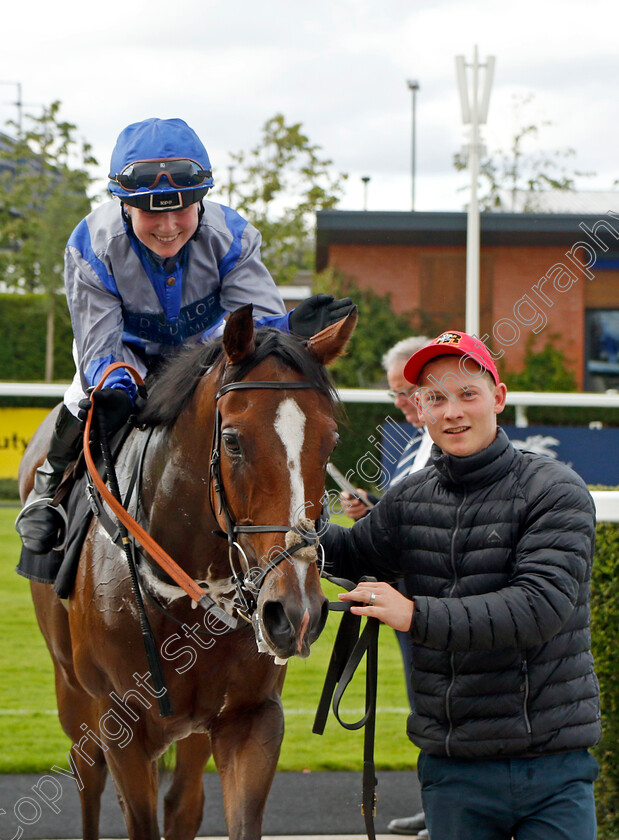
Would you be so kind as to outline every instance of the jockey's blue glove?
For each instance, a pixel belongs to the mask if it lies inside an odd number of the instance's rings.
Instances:
[[[294,309],[290,312],[289,323],[291,332],[304,337],[311,337],[327,327],[343,319],[356,308],[351,298],[335,299],[333,295],[318,294],[304,300]]]
[[[116,388],[104,388],[92,392],[91,397],[81,400],[78,404],[79,408],[78,417],[83,430],[93,403],[95,404],[95,412],[103,412],[107,433],[111,436],[125,424],[133,411],[133,403],[128,393],[122,389]],[[93,430],[96,434],[97,429],[93,423]]]

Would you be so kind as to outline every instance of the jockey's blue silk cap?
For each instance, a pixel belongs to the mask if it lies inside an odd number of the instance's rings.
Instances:
[[[179,118],[164,119],[150,118],[129,125],[120,133],[111,156],[110,169],[110,179],[114,179],[129,166],[138,162],[149,161],[184,159],[195,162],[210,176],[211,164],[207,151],[197,134],[185,121]],[[132,193],[144,195],[170,192],[179,193],[179,187],[172,184],[165,178],[161,178],[152,188],[141,188]],[[117,180],[109,180],[108,187],[110,192],[122,199],[130,198],[131,194]],[[214,184],[212,177],[208,177],[200,186],[205,191]],[[185,191],[195,190],[195,186],[187,186]]]
[[[469,358],[492,376],[496,386],[500,381],[500,377],[494,361],[488,350],[480,339],[459,331],[452,330],[443,333],[427,345],[412,355],[404,367],[404,376],[412,384],[418,384],[422,369],[428,362],[437,357],[447,355],[456,355]]]

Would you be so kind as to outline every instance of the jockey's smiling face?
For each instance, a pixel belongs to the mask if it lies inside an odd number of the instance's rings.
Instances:
[[[198,203],[193,203],[183,209],[172,211],[160,211],[148,212],[132,206],[125,205],[125,210],[130,217],[134,233],[143,244],[160,257],[166,258],[175,256],[194,234],[198,225]]]

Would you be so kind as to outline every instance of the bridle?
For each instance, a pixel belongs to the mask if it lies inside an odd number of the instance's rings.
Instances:
[[[261,588],[270,572],[302,548],[319,545],[315,529],[307,529],[297,525],[238,525],[231,511],[226,495],[221,473],[222,415],[219,406],[219,400],[226,394],[233,391],[256,389],[294,390],[305,389],[316,389],[309,381],[236,381],[222,385],[215,396],[216,406],[210,467],[210,486],[209,499],[212,511],[218,523],[223,515],[225,532],[221,532],[228,540],[228,555],[236,597],[235,608],[240,616],[251,622]],[[273,533],[285,533],[292,532],[297,534],[299,538],[296,544],[269,557],[265,568],[251,569],[246,555],[236,538],[240,534]],[[239,573],[234,557],[235,550],[241,559],[240,564],[246,567]]]

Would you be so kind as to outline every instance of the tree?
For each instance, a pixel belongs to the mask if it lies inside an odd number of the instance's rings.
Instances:
[[[314,270],[314,243],[315,211],[333,208],[342,196],[345,175],[331,173],[332,161],[321,156],[321,147],[311,143],[300,123],[287,125],[283,114],[276,114],[263,125],[261,142],[251,151],[234,154],[232,158],[239,172],[229,186],[230,202],[259,229],[263,237],[263,259],[277,283],[289,283],[300,270]]]
[[[87,168],[97,164],[87,143],[75,139],[76,126],[60,119],[60,102],[56,101],[44,108],[40,117],[25,115],[30,128],[24,130],[11,120],[7,125],[16,132],[15,139],[5,136],[3,146],[0,150],[0,278],[7,291],[35,291],[44,294],[47,304],[47,323],[45,380],[50,381],[53,375],[53,339],[57,293],[63,287],[63,256],[66,243],[75,225],[89,212],[91,203],[87,191],[93,180]]]
[[[338,359],[331,369],[335,381],[339,387],[358,388],[372,387],[385,382],[386,375],[382,365],[382,356],[399,340],[416,334],[416,330],[411,327],[412,313],[398,315],[393,311],[389,294],[380,295],[372,289],[360,288],[351,279],[330,268],[315,276],[314,291],[332,294],[337,297],[351,297],[357,306],[358,312],[358,325],[348,345],[346,354]]]
[[[499,149],[481,159],[480,164],[481,193],[478,198],[480,209],[485,211],[536,212],[539,208],[539,193],[551,191],[575,191],[575,177],[590,177],[593,173],[569,172],[566,162],[575,155],[575,149],[569,148],[547,152],[530,146],[537,139],[541,128],[528,119],[528,111],[534,97],[530,94],[523,97],[513,96],[513,102],[519,127],[513,137],[508,152]],[[458,152],[454,157],[454,166],[459,172],[467,168],[467,154]],[[551,126],[551,121],[542,121],[541,127]]]
[[[332,294],[337,297],[350,296],[357,305],[359,317],[358,324],[347,348],[346,354],[338,359],[330,369],[337,386],[341,388],[365,388],[375,386],[385,386],[386,374],[382,366],[382,356],[398,341],[416,333],[407,314],[398,315],[393,312],[389,295],[381,296],[371,289],[361,289],[350,279],[330,268],[315,277],[314,291]],[[400,413],[390,405],[371,403],[349,403],[339,421],[339,443],[334,459],[337,466],[345,472],[354,468],[361,458],[369,452],[378,453],[372,441],[381,435],[379,429],[388,415],[398,422],[402,419]]]
[[[551,392],[568,392],[577,390],[575,378],[570,370],[564,352],[555,346],[555,341],[561,337],[557,334],[552,334],[548,336],[542,350],[534,351],[535,336],[532,332],[527,339],[523,367],[521,373],[513,373],[502,370],[502,379],[507,385],[509,390],[518,391]]]

